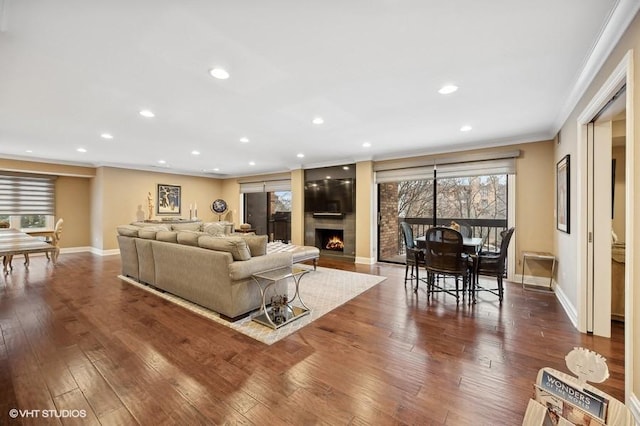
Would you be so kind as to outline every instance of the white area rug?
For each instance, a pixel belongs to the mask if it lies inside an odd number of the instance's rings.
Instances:
[[[158,291],[151,287],[137,282],[120,274],[120,279],[175,303],[198,314],[246,335],[266,344],[270,345],[287,336],[372,287],[385,280],[385,277],[318,267],[315,272],[311,266],[303,265],[298,266],[312,270],[300,280],[300,295],[307,306],[311,309],[311,313],[293,322],[275,330],[252,321],[250,316],[235,322],[229,322],[219,317],[217,313],[170,294]],[[295,285],[292,279],[289,279],[289,293],[291,298],[295,293]]]

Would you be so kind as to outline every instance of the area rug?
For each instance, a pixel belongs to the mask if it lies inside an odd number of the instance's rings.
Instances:
[[[119,274],[120,279],[135,286],[179,305],[197,314],[228,327],[266,344],[270,345],[302,328],[308,324],[374,286],[385,280],[385,277],[319,267],[314,271],[312,267],[305,265],[300,266],[311,270],[300,280],[300,294],[306,305],[311,309],[311,313],[282,327],[275,330],[255,322],[249,317],[233,322],[229,322],[221,318],[217,313],[168,293],[164,293]],[[295,295],[295,285],[292,279],[289,279],[289,296]]]

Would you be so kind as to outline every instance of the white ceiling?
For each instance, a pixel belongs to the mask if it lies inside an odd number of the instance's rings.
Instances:
[[[546,0],[524,1],[431,0],[273,1],[178,1],[0,0],[0,157],[117,166],[183,173],[237,176],[373,159],[379,159],[548,139],[556,133],[599,60],[591,53],[605,53],[633,17],[621,17],[620,5],[636,2],[621,0]],[[232,76],[227,80],[216,80],[207,73],[211,67],[224,67]],[[452,83],[461,88],[450,96],[438,94],[439,87]],[[157,115],[149,120],[137,114],[145,107]],[[313,125],[311,119],[321,115],[326,124]],[[99,134],[109,132],[115,139],[103,140]],[[472,125],[471,132],[460,132],[461,125]],[[250,143],[238,141],[245,135]]]

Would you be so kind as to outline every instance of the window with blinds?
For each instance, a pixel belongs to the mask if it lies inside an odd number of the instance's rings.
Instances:
[[[49,215],[53,216],[55,212],[55,176],[49,176],[30,175],[20,174],[12,174],[6,173],[0,173],[0,216],[44,215]]]

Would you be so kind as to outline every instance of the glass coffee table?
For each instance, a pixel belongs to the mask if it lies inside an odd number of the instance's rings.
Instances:
[[[261,294],[262,300],[261,307],[257,314],[251,318],[255,321],[270,328],[277,329],[310,313],[310,310],[302,299],[299,293],[299,284],[302,277],[307,273],[312,271],[294,266],[289,266],[260,272],[251,275],[256,284],[257,284]],[[288,278],[293,278],[295,285],[295,295],[289,300],[286,295],[273,295],[271,302],[271,306],[266,307],[266,295],[268,290],[277,283]],[[302,306],[302,307],[291,305],[297,298]]]

